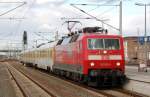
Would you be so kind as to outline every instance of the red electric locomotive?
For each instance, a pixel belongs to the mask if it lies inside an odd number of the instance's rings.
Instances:
[[[57,45],[55,47],[55,55],[53,68],[53,72],[57,73],[58,74],[66,76],[66,77],[74,79],[74,80],[88,83],[88,85],[93,86],[112,86],[121,85],[125,82],[125,78],[126,78],[124,73],[125,69],[124,50],[123,43],[123,39],[121,36],[115,35],[111,35],[103,34],[104,30],[99,27],[87,27],[77,33],[71,33],[69,36],[65,37],[58,41]]]

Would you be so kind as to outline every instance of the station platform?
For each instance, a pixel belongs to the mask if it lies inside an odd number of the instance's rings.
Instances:
[[[15,88],[14,90],[14,85],[13,87],[12,83],[13,85],[12,80],[8,72],[6,65],[5,65],[1,63],[0,64],[0,97],[20,97],[15,94],[17,94]]]
[[[126,66],[125,68],[125,72],[127,76],[129,79],[141,81],[150,83],[150,67],[147,67],[147,72],[143,71],[139,71],[138,68],[138,66]]]
[[[123,88],[127,90],[133,91],[137,93],[139,93],[145,95],[147,95],[143,97],[150,97],[150,91],[149,93],[150,87],[150,69],[148,66],[147,71],[148,72],[144,71],[139,71],[138,66],[126,66],[125,72],[127,77],[129,80],[130,81],[126,84],[125,84]]]

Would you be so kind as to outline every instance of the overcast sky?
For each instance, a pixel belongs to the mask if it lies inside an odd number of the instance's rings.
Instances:
[[[22,34],[25,29],[28,33],[28,39],[29,47],[35,46],[36,42],[34,41],[38,40],[36,44],[40,44],[42,42],[47,42],[47,40],[53,40],[54,38],[55,33],[58,29],[60,35],[66,34],[67,32],[67,28],[66,24],[62,25],[66,20],[61,20],[62,17],[71,18],[81,18],[88,17],[90,16],[86,15],[73,7],[69,5],[72,4],[79,4],[83,3],[94,4],[105,4],[114,5],[119,4],[118,0],[25,0],[27,1],[19,0],[0,0],[2,2],[24,2],[28,3],[20,7],[15,10],[8,13],[4,15],[0,15],[0,35],[1,48],[10,48],[11,46],[15,46],[22,42]],[[124,0],[123,3],[123,36],[134,36],[138,35],[137,30],[138,28],[139,30],[139,35],[144,35],[144,7],[138,6],[135,5],[135,2],[146,3],[150,3],[150,0]],[[78,7],[92,15],[93,15],[100,19],[107,19],[106,23],[110,24],[117,28],[118,28],[119,24],[119,7],[113,6],[105,7],[107,6],[76,6]],[[78,29],[87,26],[101,26],[103,25],[99,22],[95,20],[80,20],[82,24],[77,24],[77,26],[73,29]],[[0,14],[2,14],[9,10],[21,5],[21,3],[0,3]],[[150,7],[147,7],[147,30],[149,36],[150,34]],[[107,28],[110,34],[118,34],[120,33],[116,30],[115,30],[110,27],[104,25],[105,28]],[[18,20],[14,20],[4,19],[5,18],[23,18],[25,19]],[[50,33],[43,33],[41,34],[37,32],[39,32],[52,32]]]

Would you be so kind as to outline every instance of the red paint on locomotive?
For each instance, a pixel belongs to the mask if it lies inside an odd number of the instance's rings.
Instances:
[[[59,70],[60,69],[68,70],[71,72],[78,72],[78,70],[82,68],[82,72],[80,72],[81,74],[88,75],[89,71],[89,70],[94,69],[98,70],[99,69],[109,69],[113,70],[117,69],[123,72],[125,68],[124,55],[123,38],[119,36],[111,35],[103,35],[96,33],[82,33],[75,42],[71,43],[64,44],[56,46],[55,49],[55,64],[58,64],[58,68],[60,66]],[[119,41],[120,48],[115,50],[99,49],[92,50],[88,49],[88,39],[118,39]],[[88,59],[88,55],[89,57],[90,55],[97,56],[101,57],[101,59],[91,60]],[[110,56],[115,57],[116,57],[120,56],[118,60],[114,58],[116,60],[110,59],[109,58]],[[90,66],[92,65],[93,62],[94,64],[94,66]],[[73,69],[74,70],[69,70],[69,69]],[[118,64],[119,66],[116,65]],[[64,67],[62,66],[65,65]]]

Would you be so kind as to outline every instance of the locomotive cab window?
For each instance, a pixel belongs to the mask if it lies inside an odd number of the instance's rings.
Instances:
[[[119,39],[104,39],[105,47],[105,49],[112,50],[118,50],[120,48],[119,45]]]
[[[88,39],[88,48],[91,49],[103,49],[104,48],[103,39]]]
[[[103,50],[101,49],[110,50],[119,50],[120,48],[119,39],[106,39],[94,38],[96,39],[92,38],[90,39],[88,39],[88,48],[93,50],[98,49]]]

